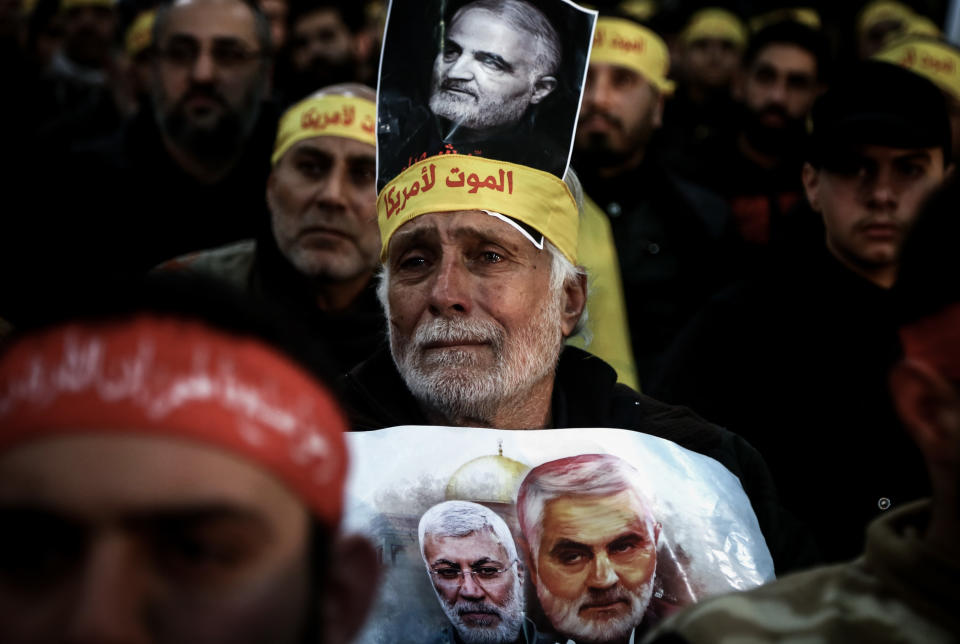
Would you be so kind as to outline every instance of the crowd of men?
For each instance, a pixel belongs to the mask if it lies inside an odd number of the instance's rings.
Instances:
[[[960,51],[938,33],[944,10],[884,0],[855,7],[647,2],[601,3],[597,39],[632,44],[613,56],[595,39],[563,193],[540,204],[555,218],[492,216],[485,208],[430,212],[387,224],[377,216],[377,66],[386,3],[313,0],[37,0],[0,8],[0,49],[10,94],[0,124],[16,167],[5,173],[9,200],[0,241],[0,642],[347,642],[358,632],[376,591],[378,562],[368,542],[339,534],[346,461],[343,432],[418,425],[535,429],[602,427],[649,433],[714,459],[740,479],[780,574],[799,573],[753,591],[705,601],[648,635],[661,642],[774,641],[791,635],[831,641],[957,641],[960,637],[960,291],[955,160],[960,157]],[[651,596],[660,526],[617,457],[595,455],[541,465],[527,476],[517,500],[521,544],[497,514],[482,505],[454,500],[431,508],[419,522],[420,551],[450,628],[443,641],[542,641],[544,625],[571,642],[639,642],[638,620],[658,604]],[[452,5],[441,50],[424,82],[423,135],[445,141],[455,120],[461,142],[482,135],[501,145],[527,145],[512,127],[530,121],[558,88],[563,42],[532,0],[476,0]],[[623,506],[644,552],[620,569],[603,538],[576,524],[578,514],[621,516]],[[575,574],[550,568],[565,547],[609,567]],[[204,396],[176,394],[176,382],[196,378],[196,350],[209,357]],[[618,353],[592,352],[583,328],[625,338]],[[532,584],[548,622],[536,623],[525,613],[524,580]],[[568,537],[550,544],[541,526],[551,520]],[[258,403],[242,405],[229,392],[241,385]],[[236,381],[217,382],[227,362]],[[289,416],[297,432],[271,424]],[[582,479],[603,489],[582,495]],[[265,369],[279,385],[263,387]]]

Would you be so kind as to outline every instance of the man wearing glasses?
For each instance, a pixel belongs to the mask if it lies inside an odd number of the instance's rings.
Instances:
[[[536,642],[536,631],[532,622],[524,616],[523,568],[512,536],[504,520],[484,505],[463,501],[446,501],[430,508],[421,518],[418,531],[421,553],[442,608],[454,628],[445,631],[440,641],[469,644]]]

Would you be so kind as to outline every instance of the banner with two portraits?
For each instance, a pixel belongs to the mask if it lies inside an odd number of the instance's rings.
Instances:
[[[525,431],[435,427],[401,427],[347,435],[352,460],[344,530],[365,534],[374,542],[383,570],[377,602],[359,642],[605,642],[634,641],[667,615],[708,595],[755,587],[773,578],[773,563],[749,502],[737,478],[716,461],[653,436],[617,429],[569,429]]]

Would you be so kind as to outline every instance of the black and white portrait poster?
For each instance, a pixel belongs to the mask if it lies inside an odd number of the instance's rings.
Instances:
[[[436,427],[400,427],[348,434],[351,463],[344,530],[366,534],[375,544],[383,569],[378,599],[359,642],[639,642],[640,636],[666,616],[708,595],[755,587],[773,578],[773,563],[749,501],[737,478],[716,461],[656,437],[619,429],[570,429],[523,431]]]
[[[597,13],[565,0],[391,0],[381,56],[378,92],[378,190],[404,169],[425,158],[442,153],[475,155],[521,164],[563,176],[568,165]]]

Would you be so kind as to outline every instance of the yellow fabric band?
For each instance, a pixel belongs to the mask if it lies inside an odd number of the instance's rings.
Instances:
[[[782,22],[794,22],[802,24],[812,29],[817,30],[821,30],[822,22],[819,14],[814,8],[804,8],[798,7],[792,8],[775,10],[754,17],[750,19],[750,29],[754,33],[768,26]]]
[[[452,154],[431,157],[414,164],[389,182],[378,195],[377,205],[382,244],[381,260],[386,261],[389,243],[396,230],[409,221],[423,214],[467,210],[485,210],[494,211],[533,227],[560,250],[576,266],[579,225],[578,209],[566,183],[553,174],[516,164],[482,157]]]
[[[940,28],[931,20],[924,16],[914,16],[908,23],[906,29],[906,35],[928,36],[938,38],[942,35]]]
[[[900,40],[875,55],[874,59],[899,65],[933,82],[955,99],[960,101],[960,51],[942,42],[923,38],[909,38]]]
[[[74,8],[87,7],[102,7],[113,8],[117,5],[117,0],[61,0],[60,9],[62,11],[66,11]]]
[[[740,19],[734,14],[723,9],[715,8],[707,8],[694,13],[681,35],[681,40],[686,44],[703,39],[718,39],[730,41],[738,48],[746,47],[747,40],[747,31]]]
[[[657,3],[653,0],[626,0],[620,3],[617,7],[619,11],[638,20],[646,21],[656,14],[657,10]]]
[[[137,17],[127,31],[125,38],[125,49],[128,56],[132,58],[136,56],[148,48],[152,43],[152,31],[155,18],[155,11],[150,10],[142,13]]]
[[[374,102],[362,98],[328,94],[309,97],[291,107],[285,112],[280,121],[277,138],[271,161],[274,166],[294,144],[302,140],[319,136],[339,136],[349,138],[376,146],[376,107]]]
[[[899,2],[888,0],[878,0],[867,5],[861,12],[857,21],[857,33],[862,34],[878,23],[890,21],[897,21],[907,24],[915,15],[911,8]]]
[[[612,64],[628,68],[642,75],[662,93],[671,94],[674,88],[674,83],[667,79],[670,65],[668,49],[662,39],[651,30],[625,19],[604,17],[597,21],[591,53],[590,62]]]

